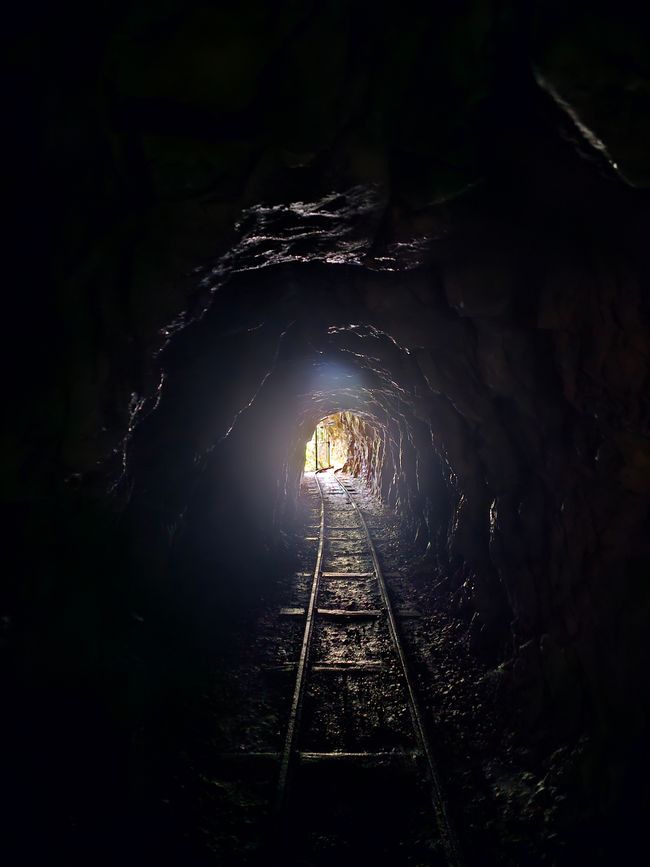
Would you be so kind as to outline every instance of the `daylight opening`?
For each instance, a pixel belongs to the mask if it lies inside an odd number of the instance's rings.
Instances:
[[[338,413],[320,420],[306,446],[304,471],[309,472],[322,469],[340,469],[345,465],[348,457],[349,443],[348,434],[343,423],[343,413]]]

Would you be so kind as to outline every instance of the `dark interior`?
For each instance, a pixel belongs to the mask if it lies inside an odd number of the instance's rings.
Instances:
[[[14,6],[4,25],[12,81],[7,97],[9,272],[5,288],[5,413],[2,490],[7,556],[0,596],[4,767],[2,822],[6,864],[212,864],[208,848],[183,848],[156,807],[161,781],[179,759],[205,680],[236,647],[236,624],[271,597],[275,580],[291,567],[306,443],[321,418],[345,412],[350,451],[347,469],[397,517],[423,576],[458,619],[472,656],[504,677],[499,695],[506,721],[541,766],[560,750],[573,751],[557,825],[544,831],[567,846],[541,845],[529,864],[614,864],[640,840],[648,813],[647,752],[650,583],[649,312],[650,58],[647,14],[627,2],[452,0],[424,4],[173,0],[64,3]],[[467,864],[506,864],[497,849],[490,855],[467,851]]]

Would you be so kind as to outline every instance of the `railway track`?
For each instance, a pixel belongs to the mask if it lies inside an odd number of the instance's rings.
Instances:
[[[459,845],[449,815],[437,767],[397,624],[403,616],[417,616],[417,612],[400,612],[393,607],[369,526],[354,498],[351,483],[327,472],[306,477],[318,515],[317,534],[306,538],[316,547],[313,570],[298,574],[306,604],[284,608],[281,616],[305,621],[297,659],[286,665],[295,676],[277,783],[275,809],[286,816],[303,795],[299,771],[311,763],[342,764],[364,766],[395,766],[413,777],[413,784],[426,787],[442,856],[439,863],[454,867],[462,867]],[[326,718],[338,734],[332,738],[321,721]],[[354,679],[354,688],[344,688]]]

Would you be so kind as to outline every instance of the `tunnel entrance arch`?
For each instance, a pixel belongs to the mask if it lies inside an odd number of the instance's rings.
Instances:
[[[325,469],[339,470],[343,468],[348,462],[350,455],[350,442],[349,429],[346,424],[348,414],[340,412],[325,417],[318,422],[305,448],[305,457],[304,472],[312,472]]]
[[[305,447],[303,473],[320,472],[324,470],[338,471],[342,470],[363,478],[368,486],[378,492],[384,452],[386,432],[376,420],[351,410],[340,410],[322,418],[318,421]]]

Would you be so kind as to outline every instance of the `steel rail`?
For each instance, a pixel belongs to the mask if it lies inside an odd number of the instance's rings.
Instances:
[[[322,487],[316,473],[315,480],[319,491],[321,503],[319,539],[316,562],[313,576],[310,596],[306,614],[306,621],[299,659],[286,736],[280,762],[280,768],[276,792],[275,807],[276,812],[281,812],[286,802],[291,766],[291,761],[295,751],[295,745],[299,727],[306,682],[306,675],[310,652],[314,621],[317,612],[316,605],[322,570],[325,528],[325,502]]]
[[[399,633],[380,562],[366,522],[362,512],[338,477],[334,476],[352,506],[355,510],[363,528],[368,543],[383,604],[385,608],[389,631],[395,652],[399,660],[408,695],[409,708],[417,740],[425,757],[429,779],[431,784],[432,802],[439,831],[449,867],[462,867],[463,862],[457,837],[447,810],[440,776],[426,730],[423,718]]]

